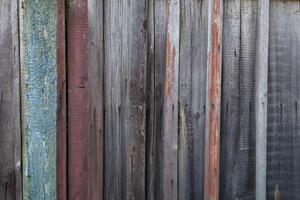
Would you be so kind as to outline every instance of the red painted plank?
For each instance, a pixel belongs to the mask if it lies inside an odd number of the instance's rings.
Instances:
[[[211,0],[209,7],[209,20],[208,28],[209,26],[208,43],[208,60],[207,99],[206,122],[205,166],[204,195],[204,200],[215,200],[219,199],[219,167],[220,135],[220,113],[221,91],[221,58],[222,50],[221,52],[222,40],[221,42],[222,34],[222,0]]]
[[[66,125],[67,121],[66,86],[66,52],[65,29],[65,0],[57,0],[57,94],[57,98],[58,96],[57,103],[57,200],[67,200],[67,129]]]
[[[88,25],[87,8],[87,0],[70,0],[68,3],[68,23],[67,27],[68,71],[68,198],[73,200],[87,200],[87,159],[88,151],[87,147],[88,135],[88,121],[89,117],[88,112],[88,85],[87,40]]]

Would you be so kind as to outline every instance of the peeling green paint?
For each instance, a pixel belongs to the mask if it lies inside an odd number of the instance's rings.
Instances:
[[[24,199],[33,200],[56,199],[56,0],[23,0],[20,5],[21,52],[21,76],[22,98],[22,121],[23,143],[23,187]]]

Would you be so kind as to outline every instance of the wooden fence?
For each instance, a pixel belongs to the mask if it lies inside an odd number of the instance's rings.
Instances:
[[[121,200],[125,199],[146,200],[202,199],[207,200],[252,200],[300,200],[300,124],[299,112],[300,94],[300,1],[294,0],[111,0],[0,0],[0,200],[42,199],[75,200]]]

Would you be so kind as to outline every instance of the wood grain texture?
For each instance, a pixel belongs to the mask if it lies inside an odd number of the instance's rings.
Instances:
[[[178,199],[186,200],[193,199],[203,199],[204,163],[204,151],[205,129],[206,98],[207,56],[207,24],[208,20],[207,16],[208,0],[186,0],[181,2],[180,39],[180,52],[179,97],[179,117],[178,160]]]
[[[65,11],[65,0],[57,0],[56,2],[57,14],[56,18],[57,22],[56,27],[57,65],[57,153],[56,151],[57,159],[56,167],[57,175],[57,188],[56,186],[57,198],[59,200],[67,200],[67,92],[66,88],[67,86],[67,82],[66,75],[67,77],[66,62],[66,46]]]
[[[266,200],[266,180],[267,158],[267,95],[268,73],[268,55],[269,33],[269,0],[258,0],[258,23],[256,55],[256,119],[256,200]]]
[[[178,189],[178,184],[177,180],[178,174],[177,172],[178,168],[177,164],[178,160],[177,158],[178,152],[178,98],[179,76],[179,42],[180,8],[180,0],[166,0],[166,58],[165,60],[166,64],[165,69],[164,92],[163,117],[163,199],[170,200],[177,199],[178,195],[177,191]]]
[[[221,73],[222,51],[222,45],[223,3],[221,0],[211,0],[208,4],[208,23],[207,56],[207,76],[206,109],[206,116],[205,139],[205,155],[204,188],[204,200],[215,200],[219,199],[219,174],[220,142],[220,126],[221,104]]]
[[[89,107],[88,96],[89,92],[88,67],[88,19],[87,0],[68,0],[67,35],[67,47],[68,51],[67,55],[68,81],[68,198],[73,199],[84,200],[88,198],[88,183],[87,185],[88,177],[88,147]]]
[[[148,1],[143,0],[125,1],[114,1],[106,0],[104,4],[105,8],[104,38],[105,44],[105,78],[104,82],[105,88],[105,150],[106,154],[105,159],[105,186],[104,195],[105,199],[145,199],[145,149],[146,87],[147,47],[147,13]]]
[[[220,175],[220,199],[255,199],[255,101],[255,84],[256,76],[255,64],[257,31],[257,14],[258,2],[250,0],[237,1],[227,0],[224,3],[223,58],[222,85],[222,108],[221,131],[221,152]]]
[[[88,153],[88,200],[103,200],[103,190],[104,186],[103,182],[104,174],[104,107],[104,58],[103,23],[104,2],[99,0],[89,0],[88,3],[88,59],[89,93],[89,120]]]
[[[300,5],[299,1],[287,1],[275,0],[270,2],[270,24],[269,55],[268,98],[268,108],[267,133],[268,131],[267,146],[267,199],[275,199],[279,197],[283,200],[288,199],[292,199],[296,200],[300,199],[300,176],[299,172],[300,166],[300,161],[299,157],[300,149],[300,141],[299,106],[300,92],[299,88],[300,84],[300,62],[299,58],[300,54],[300,13],[299,11]]]
[[[165,32],[166,22],[165,1],[149,0],[148,17],[148,40],[147,71],[147,84],[146,103],[147,107],[146,112],[146,183],[146,199],[151,200],[159,200],[163,199],[163,156],[161,152],[163,151],[163,133],[162,129],[163,125],[163,115],[164,87],[165,62],[166,48],[166,36]]]
[[[20,17],[21,67],[22,120],[23,148],[22,152],[23,156],[23,199],[56,199],[56,108],[57,104],[56,81],[57,77],[56,64],[56,0],[45,1],[25,0],[20,2]]]
[[[22,187],[21,164],[21,140],[20,117],[20,91],[19,84],[20,80],[19,73],[19,58],[18,25],[18,3],[16,0],[10,1],[4,0],[0,2],[0,47],[1,45],[0,54],[0,167],[0,200],[22,200]]]

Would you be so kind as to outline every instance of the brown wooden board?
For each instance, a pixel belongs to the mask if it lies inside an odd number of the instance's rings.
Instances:
[[[65,0],[57,0],[56,4],[57,6],[57,30],[56,34],[57,40],[57,86],[57,144],[57,188],[57,200],[67,200],[67,93],[66,89],[67,85],[67,81],[66,76],[67,76],[66,65],[66,47],[65,10]]]
[[[299,1],[289,1],[275,0],[270,2],[270,6],[269,65],[268,88],[268,117],[267,160],[267,199],[276,199],[286,200],[291,199],[296,200],[300,199],[300,175],[299,171],[300,167],[300,127],[299,108],[300,92],[299,88],[300,84],[300,17],[300,5]]]
[[[88,84],[88,45],[87,41],[88,35],[88,23],[87,0],[69,0],[68,3],[67,28],[67,44],[68,92],[68,199],[75,199],[84,200],[88,199],[88,186],[87,182],[88,176],[88,132],[89,122],[88,124],[89,116],[88,111],[89,107],[88,100],[89,89]]]
[[[104,10],[104,36],[105,54],[104,59],[105,65],[104,69],[105,77],[104,83],[105,89],[105,186],[104,193],[105,199],[145,199],[145,141],[146,95],[146,78],[147,56],[147,13],[148,1],[142,1],[138,0],[130,1],[116,1],[106,0]]]
[[[2,0],[0,3],[0,76],[0,199],[11,200],[21,200],[22,198],[21,160],[21,142],[20,119],[20,110],[19,69],[19,53],[18,30],[18,2],[15,0]]]

